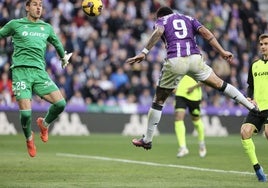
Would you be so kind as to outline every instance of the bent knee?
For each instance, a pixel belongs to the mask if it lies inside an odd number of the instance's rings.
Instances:
[[[265,136],[268,141],[268,132],[265,132]]]
[[[253,133],[256,129],[254,125],[253,124],[245,123],[247,124],[243,124],[241,127],[240,133],[242,138],[243,139],[247,139],[252,137]]]
[[[268,124],[265,124],[264,128],[265,126],[265,131],[264,129],[266,139],[268,139]]]

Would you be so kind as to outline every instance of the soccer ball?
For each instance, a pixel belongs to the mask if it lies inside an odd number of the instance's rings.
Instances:
[[[100,15],[102,11],[103,7],[103,5],[102,0],[83,0],[82,3],[82,8],[85,14],[87,14],[87,15],[92,17]]]

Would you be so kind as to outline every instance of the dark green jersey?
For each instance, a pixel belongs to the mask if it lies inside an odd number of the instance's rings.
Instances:
[[[63,58],[64,56],[64,49],[62,44],[59,39],[56,35],[51,25],[39,19],[37,22],[32,22],[26,18],[15,19],[8,22],[4,27],[0,29],[0,38],[4,38],[10,36],[12,37],[12,41],[14,46],[14,51],[12,57],[13,62],[11,68],[18,66],[25,66],[36,67],[45,70],[45,53],[47,46],[47,42],[51,43],[55,48],[60,57]]]
[[[252,98],[252,96],[257,103],[257,104],[260,110],[260,111],[267,110],[268,110],[268,86],[267,88],[268,80],[268,61],[265,61],[261,59],[254,61],[251,66],[248,75],[248,96]]]

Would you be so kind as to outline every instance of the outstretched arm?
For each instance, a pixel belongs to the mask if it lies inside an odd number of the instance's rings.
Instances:
[[[130,64],[139,63],[144,60],[146,56],[154,45],[158,42],[164,32],[164,27],[162,26],[156,26],[156,27],[154,31],[150,37],[145,47],[142,51],[142,52],[135,56],[131,58],[129,58],[125,61]]]
[[[14,35],[15,30],[14,32],[14,28],[16,28],[16,24],[15,21],[12,20],[10,21],[6,24],[0,29],[0,39],[5,38],[12,35],[13,33]]]
[[[213,34],[214,33],[212,33],[205,27],[203,26],[198,29],[200,30],[198,30],[201,36],[208,41],[211,46],[215,48],[218,53],[220,53],[220,54],[226,61],[230,63],[232,61],[233,55],[231,52],[224,50],[222,46],[219,43]]]
[[[195,89],[200,87],[204,84],[201,82],[199,82],[193,86],[188,88],[187,94],[188,94],[192,93]]]
[[[58,37],[55,33],[52,27],[51,28],[50,36],[48,38],[48,42],[50,42],[55,48],[59,56],[60,56],[62,68],[65,68],[69,63],[69,59],[71,58],[72,54],[73,53],[67,53],[64,49],[63,45]]]
[[[164,32],[164,27],[162,26],[156,26],[155,30],[154,31],[148,41],[146,46],[145,47],[149,52],[153,46],[158,42]]]

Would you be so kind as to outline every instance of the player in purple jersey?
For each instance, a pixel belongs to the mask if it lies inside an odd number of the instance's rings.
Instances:
[[[165,59],[159,80],[157,84],[156,91],[151,108],[148,113],[148,124],[147,131],[143,138],[139,139],[133,139],[132,142],[135,146],[142,147],[145,149],[151,149],[154,130],[161,118],[163,105],[168,97],[177,86],[179,81],[184,75],[188,75],[194,78],[195,80],[200,81],[222,92],[229,97],[235,100],[253,112],[257,113],[258,111],[254,104],[247,100],[235,87],[230,84],[225,82],[215,74],[211,67],[209,67],[203,59],[195,39],[196,35],[201,35],[211,46],[215,48],[218,53],[228,62],[232,62],[233,55],[231,52],[224,50],[212,33],[203,25],[199,21],[192,17],[177,13],[174,13],[173,10],[168,7],[162,7],[157,10],[156,15],[157,19],[155,23],[154,31],[150,37],[145,47],[142,52],[135,56],[126,60],[127,63],[134,64],[143,61],[150,50],[161,38],[166,45],[167,53],[167,58]]]

